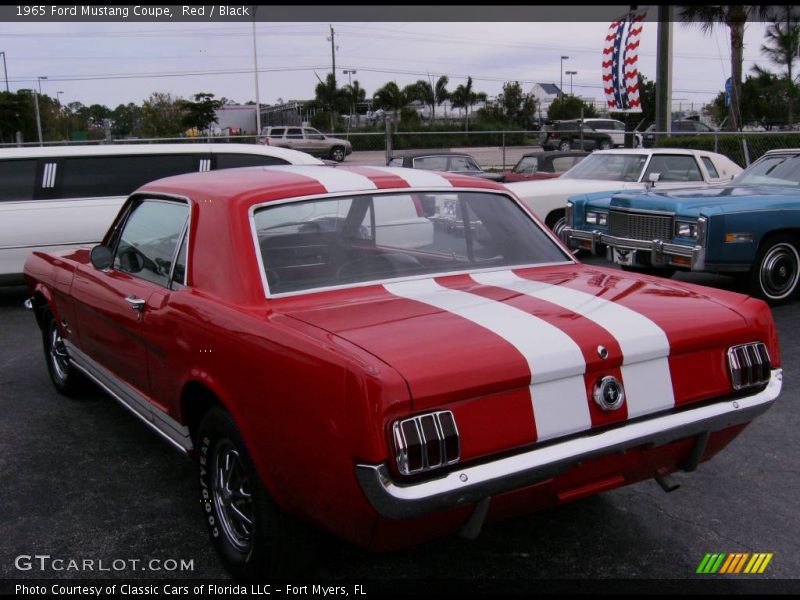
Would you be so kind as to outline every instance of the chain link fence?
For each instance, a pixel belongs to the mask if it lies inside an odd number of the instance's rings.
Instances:
[[[766,132],[721,132],[688,134],[683,132],[679,135],[673,135],[666,133],[655,133],[655,146],[661,148],[679,148],[705,150],[723,154],[741,166],[746,167],[759,158],[769,150],[787,148],[800,148],[800,132],[774,131]]]

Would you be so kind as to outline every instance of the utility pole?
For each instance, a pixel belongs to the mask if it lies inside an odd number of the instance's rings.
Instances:
[[[671,132],[671,96],[672,74],[672,27],[673,7],[668,5],[659,5],[658,14],[656,84],[656,132]]]
[[[329,39],[331,43],[332,65],[332,70],[334,89],[336,88],[336,77],[335,54],[335,32],[332,26],[333,25],[329,25],[330,29],[330,35]]]
[[[43,141],[41,121],[39,105],[38,96],[35,88],[32,91],[34,96],[35,112],[36,120],[37,124],[38,138],[40,146],[43,146]]]
[[[4,74],[6,89],[7,92],[10,92],[9,86],[7,69],[6,60],[6,55],[4,51],[0,51],[0,55],[1,53],[3,57],[3,62]]]
[[[254,69],[256,100],[256,142],[258,142],[261,131],[260,98],[258,68],[257,48],[256,37],[256,22],[255,18],[257,9],[254,5],[252,29],[253,27],[253,47]]]

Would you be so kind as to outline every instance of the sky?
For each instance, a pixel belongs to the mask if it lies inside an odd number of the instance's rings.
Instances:
[[[253,23],[164,23],[160,22],[70,23],[0,23],[0,53],[5,51],[10,89],[37,87],[40,76],[43,94],[60,97],[61,103],[105,104],[112,108],[121,103],[141,103],[153,92],[165,92],[185,98],[202,91],[242,103],[255,99]],[[601,56],[608,23],[520,23],[332,22],[335,31],[337,80],[341,86],[349,80],[342,70],[357,70],[352,76],[370,95],[386,81],[395,80],[401,87],[423,77],[448,74],[451,90],[472,75],[475,89],[493,97],[502,91],[503,81],[519,80],[527,92],[535,82],[560,84],[560,56],[569,56],[562,69],[577,71],[572,83],[574,94],[601,101]],[[261,104],[271,104],[281,100],[313,98],[315,84],[331,69],[330,23],[258,23],[256,29]],[[722,28],[712,35],[703,35],[697,26],[675,23],[674,28],[673,67],[673,103],[698,109],[722,89],[730,71],[728,29]],[[656,22],[645,22],[641,41],[638,70],[650,79],[655,79]],[[765,24],[749,23],[745,35],[745,74],[755,62],[770,64],[760,53]],[[570,92],[569,76],[564,76],[564,91]]]

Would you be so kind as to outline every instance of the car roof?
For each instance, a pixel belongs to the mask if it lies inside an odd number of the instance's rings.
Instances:
[[[40,147],[0,148],[0,159],[25,158],[35,158],[93,156],[143,155],[152,154],[212,154],[231,153],[269,156],[284,159],[293,164],[303,164],[307,165],[322,164],[320,160],[306,153],[288,149],[254,144],[224,143],[194,143],[152,144],[91,144],[76,146],[52,146]]]
[[[309,196],[338,193],[353,193],[415,189],[434,190],[446,190],[474,188],[509,192],[502,185],[473,176],[398,167],[305,165],[281,165],[279,166],[250,167],[184,174],[157,180],[144,185],[138,192],[163,193],[210,201],[218,200],[236,204],[249,203],[256,201],[260,203]]]
[[[775,154],[782,154],[787,153],[800,154],[800,148],[785,148],[781,149],[776,149],[770,150],[764,154],[770,155]]]
[[[393,158],[416,158],[434,156],[466,156],[475,159],[470,154],[462,152],[450,151],[432,151],[417,151],[400,153],[393,155]]]
[[[623,154],[646,155],[655,154],[690,155],[694,156],[699,155],[710,155],[723,156],[716,153],[708,151],[700,150],[677,148],[638,148],[634,149],[620,149],[596,150],[591,154]]]

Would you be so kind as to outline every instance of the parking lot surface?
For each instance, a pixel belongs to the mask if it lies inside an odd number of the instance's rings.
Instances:
[[[800,302],[773,309],[781,338],[785,388],[777,403],[716,458],[691,474],[677,474],[681,488],[666,495],[653,480],[548,510],[487,526],[476,542],[450,537],[400,552],[376,556],[335,540],[327,540],[312,577],[320,579],[385,580],[447,579],[480,581],[581,578],[664,579],[699,577],[694,573],[707,552],[769,552],[775,554],[764,576],[724,576],[733,591],[755,577],[774,580],[784,589],[797,591],[800,572],[800,518],[797,513],[800,490],[800,453],[796,450],[800,422]],[[209,543],[198,506],[196,466],[178,455],[99,389],[80,400],[63,399],[51,387],[42,354],[40,335],[32,315],[22,307],[26,289],[0,289],[0,485],[3,515],[0,521],[0,578],[94,578],[98,572],[19,570],[15,565],[19,555],[45,554],[69,560],[103,560],[107,565],[118,559],[193,561],[191,571],[122,569],[113,576],[157,578],[227,578]],[[732,279],[679,273],[674,279],[732,288]]]

